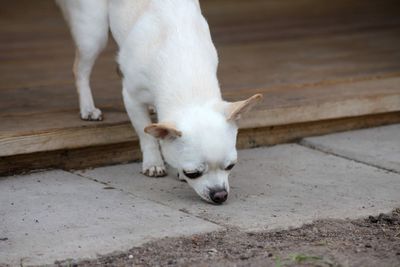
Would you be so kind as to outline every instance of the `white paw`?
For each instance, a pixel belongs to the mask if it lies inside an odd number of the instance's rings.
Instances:
[[[99,121],[103,120],[102,113],[100,109],[94,108],[95,109],[87,110],[82,110],[81,113],[81,118],[82,120],[95,121]]]
[[[152,166],[148,168],[143,168],[143,174],[150,177],[163,177],[167,175],[167,172],[165,166]]]

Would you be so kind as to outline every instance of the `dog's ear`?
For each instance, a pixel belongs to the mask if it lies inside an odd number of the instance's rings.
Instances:
[[[263,97],[261,94],[257,94],[245,100],[231,103],[229,103],[225,110],[225,113],[228,121],[235,121],[240,119],[241,115],[247,112],[253,108],[258,102],[260,102]]]
[[[154,123],[145,127],[144,131],[149,134],[158,139],[174,139],[182,136],[182,132],[176,129],[172,124],[166,123]]]

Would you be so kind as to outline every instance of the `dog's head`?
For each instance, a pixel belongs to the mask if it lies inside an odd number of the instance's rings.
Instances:
[[[190,107],[176,119],[174,123],[157,123],[149,125],[145,128],[145,132],[160,140],[160,144],[163,155],[167,163],[178,170],[180,177],[183,177],[194,190],[206,201],[219,204],[224,202],[227,198],[229,191],[229,183],[228,178],[230,171],[234,166],[237,160],[236,141],[237,130],[238,128],[236,123],[242,114],[250,110],[263,96],[258,94],[246,100],[232,103],[225,102],[215,107]]]

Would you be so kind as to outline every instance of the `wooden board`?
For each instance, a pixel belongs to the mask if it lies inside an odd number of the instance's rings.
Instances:
[[[0,176],[18,174],[35,170],[39,170],[56,168],[68,170],[73,169],[82,169],[114,164],[126,163],[141,160],[141,155],[137,141],[132,141],[121,143],[95,146],[73,149],[56,150],[0,157]],[[303,137],[319,135],[341,131],[371,127],[396,123],[400,123],[400,112],[395,112],[375,115],[362,116],[339,119],[275,126],[247,129],[241,129],[239,132],[237,145],[239,149],[252,148],[261,146],[272,145],[283,143],[294,142]]]
[[[242,142],[256,133],[258,144],[270,144],[293,140],[295,136],[349,129],[365,126],[358,119],[380,114],[365,125],[372,126],[396,121],[400,107],[400,14],[400,5],[394,0],[373,1],[349,0],[330,1],[304,0],[293,1],[287,0],[278,1],[262,0],[243,1],[235,0],[201,0],[203,11],[208,20],[220,56],[220,67],[218,73],[224,98],[232,101],[242,99],[255,93],[264,93],[265,100],[240,123],[239,147],[247,147]],[[78,102],[71,70],[74,53],[73,44],[66,26],[53,1],[16,0],[12,1],[0,0],[2,7],[0,11],[0,93],[0,168],[14,171],[44,167],[68,166],[63,155],[76,153],[68,167],[97,165],[131,160],[138,157],[127,157],[129,150],[134,156],[138,154],[137,139],[125,113],[121,97],[120,80],[116,72],[115,56],[116,46],[112,40],[97,62],[92,77],[92,84],[96,105],[103,110],[105,118],[103,122],[85,122],[78,119]],[[352,123],[344,123],[348,127],[331,126],[319,131],[317,125],[340,120],[351,117]],[[102,160],[85,159],[84,153],[95,153],[96,149]],[[279,139],[271,136],[270,126],[285,130],[279,132]],[[111,158],[113,148],[121,153]],[[311,128],[297,126],[312,124]],[[51,165],[45,165],[46,157]]]
[[[284,88],[277,90],[260,90],[265,94],[265,101],[251,113],[246,115],[239,123],[242,129],[258,128],[269,126],[290,124],[340,118],[392,112],[400,110],[400,94],[399,90],[400,76],[391,78],[370,80],[350,83],[348,82],[306,87],[296,90]],[[0,157],[34,152],[76,148],[125,142],[138,139],[137,138],[124,112],[110,112],[106,113],[106,119],[102,122],[84,122],[77,119],[76,112],[61,112],[55,113],[51,116],[41,113],[24,116],[30,123],[22,126],[20,120],[10,116],[2,119],[4,129],[0,135]],[[284,102],[280,105],[269,105],[268,101],[274,99],[278,100],[286,97],[290,97],[297,100]],[[261,91],[257,89],[245,93],[250,95]],[[72,120],[68,128],[63,122]]]

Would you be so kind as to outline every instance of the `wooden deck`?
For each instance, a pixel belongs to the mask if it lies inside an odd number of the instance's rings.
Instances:
[[[237,145],[241,148],[292,141],[305,136],[391,123],[400,122],[400,5],[395,0],[369,1],[347,1],[287,0],[277,1],[201,0],[204,12],[209,22],[220,57],[219,76],[224,97],[229,100],[242,99],[257,92],[264,94],[264,102],[240,124],[241,128]],[[92,85],[96,105],[103,110],[105,120],[101,122],[87,122],[79,120],[78,101],[71,72],[74,50],[68,30],[52,0],[16,0],[2,2],[0,16],[0,174],[8,174],[31,169],[56,167],[63,168],[80,168],[135,160],[140,157],[137,139],[125,113],[121,98],[120,80],[116,73],[115,55],[116,47],[112,41],[97,62],[92,78]]]

